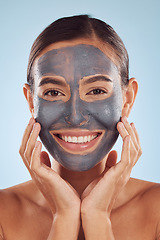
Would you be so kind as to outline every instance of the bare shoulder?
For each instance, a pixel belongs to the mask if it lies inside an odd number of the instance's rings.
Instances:
[[[139,206],[139,210],[140,208],[145,220],[150,222],[150,229],[153,225],[154,226],[155,232],[155,238],[158,240],[160,240],[160,184],[158,183],[150,182],[137,179],[131,179],[131,182],[132,188],[136,194],[135,195],[137,199],[136,202],[137,202]]]
[[[16,212],[20,213],[21,209],[24,213],[25,210],[30,208],[33,207],[33,208],[40,207],[44,207],[44,203],[45,201],[43,196],[38,189],[32,180],[6,189],[0,190],[0,220],[1,222],[1,217],[3,214],[3,217],[7,215],[7,213],[16,213]],[[27,209],[26,207],[27,205]]]
[[[1,190],[0,191],[0,212],[7,211],[12,208],[20,207],[23,203],[25,201],[33,201],[33,198],[31,193],[34,191],[35,187],[32,181],[30,181],[12,187]]]
[[[13,218],[18,215],[16,214],[19,213],[19,215],[24,208],[26,204],[29,205],[29,203],[34,201],[31,193],[33,192],[33,189],[34,187],[31,180],[28,182],[24,183],[8,188],[1,190],[0,191],[0,221],[2,225],[5,222],[9,222],[9,219]],[[2,224],[2,220],[3,218],[3,222]]]
[[[135,199],[139,201],[139,203],[143,204],[145,207],[145,205],[150,208],[148,209],[152,209],[155,207],[160,208],[160,183],[156,183],[138,179],[132,178],[131,178],[128,183],[126,187],[126,190],[129,200]]]
[[[160,198],[160,183],[151,182],[143,180],[132,178],[131,178],[129,183],[128,186],[132,191],[135,196],[137,195],[141,201],[144,201],[144,199],[146,204],[147,204],[151,202],[156,202],[160,204],[160,201],[158,201]],[[148,199],[146,202],[146,198]]]
[[[5,229],[6,229],[12,226],[17,219],[17,215],[20,215],[21,212],[23,207],[23,203],[25,198],[25,195],[27,195],[27,191],[26,186],[29,185],[25,183],[16,186],[1,190],[0,191],[0,239],[5,239]]]
[[[142,180],[131,178],[128,182],[117,199],[117,203],[115,204],[114,209],[112,216],[112,221],[114,232],[118,239],[125,239],[126,228],[126,222],[127,226],[128,237],[127,239],[131,239],[130,236],[132,236],[132,239],[152,239],[160,240],[160,184]],[[121,227],[119,230],[119,225]]]
[[[32,232],[31,230],[34,226],[35,228],[41,224],[38,216],[46,217],[48,213],[44,205],[43,200],[44,199],[41,194],[37,189],[33,181],[30,181],[25,183],[14,186],[0,191],[0,235],[0,239],[13,239],[13,235],[15,240],[16,239],[21,239],[21,234],[25,236],[26,235],[26,239],[28,237],[30,237],[25,234],[26,229],[26,225],[28,229],[28,232]]]

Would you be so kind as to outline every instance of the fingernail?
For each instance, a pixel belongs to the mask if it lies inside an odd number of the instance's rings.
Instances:
[[[124,129],[124,125],[123,122],[121,122],[119,123],[120,127],[123,127]]]
[[[133,123],[132,122],[132,127],[135,128],[135,124]]]
[[[35,123],[34,122],[33,129],[35,129],[39,126]]]

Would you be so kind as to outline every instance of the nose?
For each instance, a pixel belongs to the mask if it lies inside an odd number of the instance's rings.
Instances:
[[[83,106],[82,102],[77,94],[74,94],[68,102],[67,107],[67,109],[65,117],[65,121],[70,124],[76,127],[76,126],[80,126],[84,124],[88,121],[88,118],[87,114],[84,114],[85,110],[84,111],[82,104]]]

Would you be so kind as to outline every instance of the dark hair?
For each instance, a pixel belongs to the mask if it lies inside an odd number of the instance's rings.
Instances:
[[[38,36],[34,42],[30,53],[27,72],[27,81],[30,85],[32,91],[34,80],[32,74],[32,66],[36,57],[41,53],[41,51],[51,44],[54,43],[67,40],[71,40],[81,38],[93,39],[94,35],[98,39],[105,44],[106,43],[110,45],[118,58],[119,66],[119,70],[123,85],[127,85],[129,76],[129,60],[127,51],[121,39],[114,30],[111,26],[102,21],[95,18],[91,18],[90,16],[86,15],[79,15],[77,16],[65,17],[57,20],[49,25],[48,27],[44,29],[42,33]]]

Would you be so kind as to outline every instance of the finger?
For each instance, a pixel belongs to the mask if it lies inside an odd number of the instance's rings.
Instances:
[[[121,159],[117,165],[118,167],[119,165],[119,174],[122,174],[125,169],[129,166],[131,162],[130,159],[130,146],[131,138],[128,134],[124,139],[122,148]]]
[[[134,165],[135,165],[142,154],[142,148],[141,147],[139,138],[138,133],[136,129],[134,124],[132,122],[132,126],[135,130],[136,135],[138,144],[138,147],[136,152],[136,156],[134,161]]]
[[[131,172],[133,167],[134,166],[132,160],[131,162],[130,153],[131,138],[128,134],[124,140],[124,142],[122,150],[121,159],[119,163],[120,163],[120,167],[119,180],[117,182],[117,186],[121,187],[120,188],[124,187],[124,186],[128,181],[130,177]]]
[[[135,160],[134,162],[133,159],[131,156],[130,152],[131,144],[131,140],[128,139],[127,142],[128,140],[128,146],[126,142],[126,146],[125,148],[125,144],[124,147],[124,151],[122,151],[121,159],[123,163],[126,167],[125,167],[123,172],[122,173],[121,178],[121,182],[125,183],[123,184],[127,183],[128,179],[129,180],[131,172],[135,164]],[[126,151],[125,149],[126,148]]]
[[[124,126],[125,125],[121,122],[118,122],[117,125],[117,129],[123,140],[124,140],[124,139],[128,134],[129,136],[129,134]]]
[[[135,136],[139,145],[140,145],[140,141],[139,136],[134,123],[131,123],[131,127],[134,129]]]
[[[133,166],[135,165],[142,153],[142,149],[141,149],[140,145],[136,139],[137,143],[136,144],[133,142],[133,138],[131,138],[130,143],[130,161],[131,161]],[[124,140],[128,133],[127,134],[127,130],[122,122],[119,122],[117,126],[117,128],[123,140]],[[138,136],[138,133],[137,134]]]
[[[35,124],[35,119],[33,118],[31,118],[26,128],[23,136],[22,139],[21,145],[19,151],[20,154],[23,158],[23,155],[25,151],[27,143],[28,140],[33,127],[34,122]]]
[[[40,159],[41,163],[42,163],[51,168],[51,164],[48,153],[44,151],[42,151],[40,155]]]
[[[110,172],[110,174],[111,174],[109,179],[112,181],[112,179],[115,183],[116,185],[119,181],[119,180],[126,169],[130,164],[130,136],[128,135],[124,138],[123,143],[122,151],[121,155],[121,159],[117,164],[110,168],[104,176],[108,177]]]
[[[125,137],[130,134],[128,132],[127,130],[122,122],[118,122],[117,126],[117,130],[118,130],[124,142]],[[137,145],[136,147],[135,144],[133,142],[132,137],[130,143],[132,148],[132,152],[135,152],[136,150]]]
[[[29,164],[30,164],[31,158],[32,153],[35,146],[35,144],[39,135],[40,129],[41,128],[39,123],[35,123],[31,132],[27,143],[26,148],[24,155]]]
[[[139,137],[138,133],[134,124],[135,123],[131,123],[131,125],[134,130],[138,145],[137,150],[137,157],[134,162],[134,166],[136,164],[139,158],[142,154],[142,151]]]
[[[124,125],[124,126],[131,137],[131,141],[132,140],[134,145],[135,145],[136,148],[138,148],[138,144],[137,139],[136,137],[134,128],[131,126],[127,119],[127,117],[122,117],[122,121]]]
[[[39,171],[41,167],[40,154],[41,156],[42,143],[40,141],[36,141],[35,146],[32,153],[30,164],[30,169],[34,172],[36,173],[39,172]]]
[[[55,176],[58,176],[54,179],[55,183],[57,178],[58,180],[56,181],[59,181],[60,178],[58,174],[49,166],[47,166],[51,164],[48,162],[50,162],[48,154],[43,151],[44,152],[41,152],[42,147],[42,143],[40,141],[36,141],[35,146],[33,150],[31,158],[30,167],[31,171],[36,174],[36,178],[37,176],[41,178],[41,180],[44,179],[48,179],[49,175],[51,174]],[[41,162],[42,158],[43,155],[43,158],[45,154],[45,163]],[[42,157],[41,155],[42,154]],[[48,164],[45,164],[46,163]]]
[[[117,151],[114,150],[110,152],[107,159],[106,163],[106,167],[110,168],[116,164],[117,160]]]

